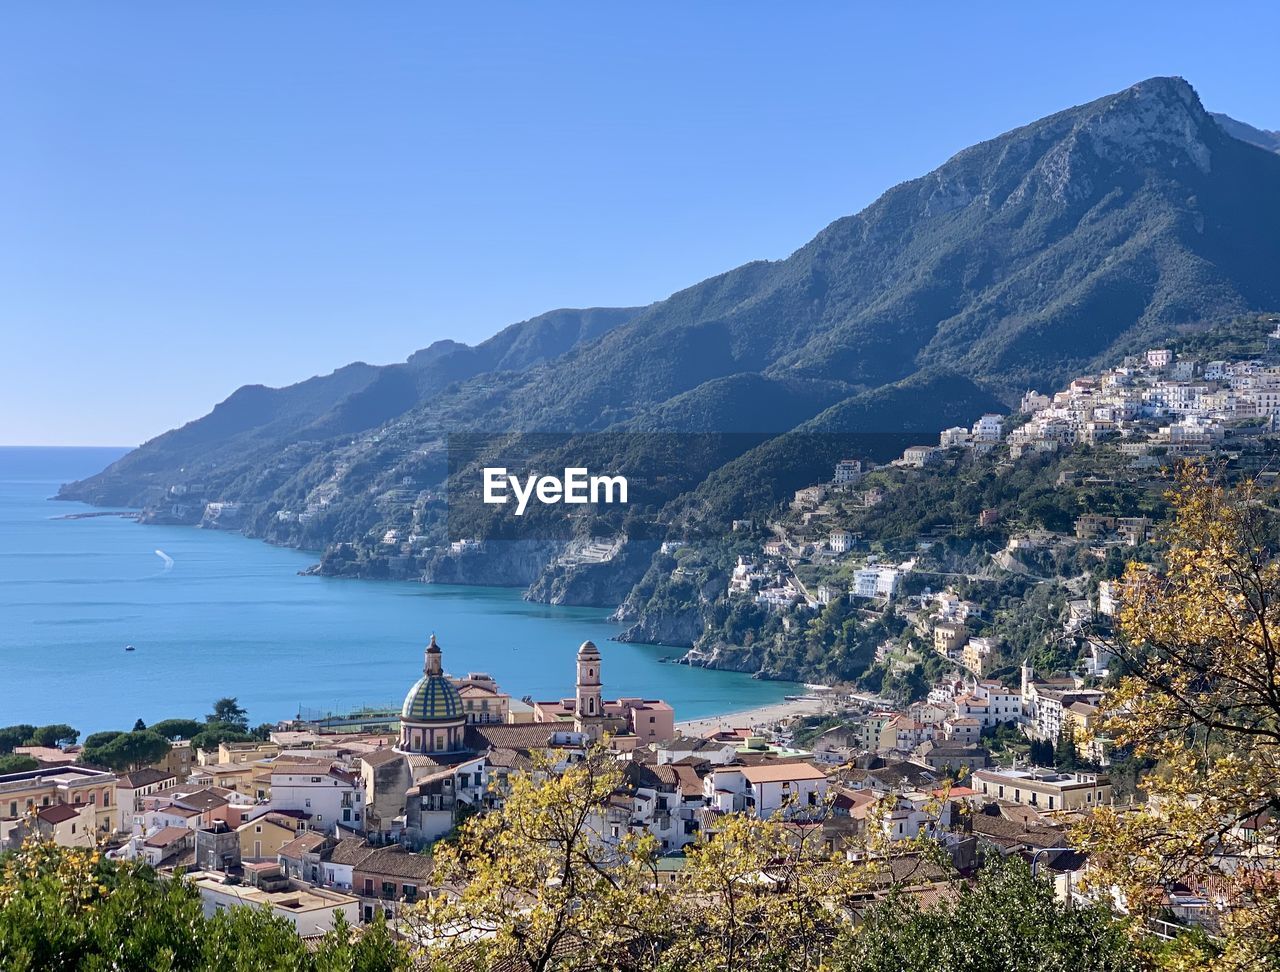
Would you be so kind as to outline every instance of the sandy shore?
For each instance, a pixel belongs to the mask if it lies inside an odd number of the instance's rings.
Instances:
[[[828,701],[820,696],[814,700],[781,701],[777,703],[720,715],[678,722],[675,727],[682,733],[693,736],[701,736],[722,728],[753,728],[770,726],[795,716],[819,714],[830,708],[834,698]]]

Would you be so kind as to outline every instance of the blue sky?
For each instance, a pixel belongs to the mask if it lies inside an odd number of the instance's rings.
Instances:
[[[134,444],[202,414],[242,383],[286,384],[355,360],[392,362],[442,336],[475,342],[509,323],[558,306],[646,303],[748,259],[784,257],[834,218],[858,210],[891,185],[926,172],[966,145],[1157,74],[1183,74],[1210,107],[1262,127],[1280,128],[1274,48],[1280,20],[1277,4],[1202,5],[1156,4],[921,4],[901,5],[708,3],[582,4],[62,3],[9,6],[0,42],[0,444]]]

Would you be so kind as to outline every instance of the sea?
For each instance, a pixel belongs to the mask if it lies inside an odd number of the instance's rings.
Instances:
[[[525,603],[519,590],[299,576],[317,556],[228,533],[185,527],[145,526],[120,516],[68,517],[94,508],[52,499],[60,484],[94,474],[127,449],[1,447],[0,452],[0,725],[68,723],[84,734],[178,717],[202,718],[218,697],[235,696],[255,724],[363,706],[397,706],[421,671],[424,646],[435,632],[449,673],[488,672],[515,698],[556,699],[573,695],[575,651],[588,638],[601,647],[606,695],[659,697],[674,705],[677,719],[699,718],[774,703],[799,686],[668,663],[680,649],[611,641],[621,631],[604,610]]]

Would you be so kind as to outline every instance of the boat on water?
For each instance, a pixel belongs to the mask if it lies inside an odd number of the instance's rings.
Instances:
[[[135,651],[135,646],[131,645],[126,645],[124,649],[127,652],[131,652]]]

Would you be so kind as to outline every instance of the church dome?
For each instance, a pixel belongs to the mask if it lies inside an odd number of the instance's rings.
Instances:
[[[463,702],[457,689],[443,672],[440,662],[440,649],[433,634],[427,650],[423,676],[415,683],[406,696],[401,711],[401,719],[413,722],[450,722],[462,719],[464,715]]]
[[[463,716],[463,703],[457,690],[445,676],[423,676],[409,691],[402,706],[401,719],[419,722],[455,720]]]

